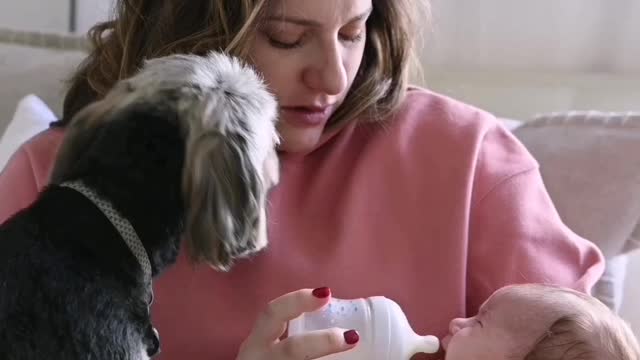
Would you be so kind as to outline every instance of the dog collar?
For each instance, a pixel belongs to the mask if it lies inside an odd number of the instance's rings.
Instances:
[[[66,182],[60,185],[61,186],[70,188],[80,193],[93,202],[103,213],[116,229],[124,241],[138,261],[142,269],[145,282],[150,288],[151,280],[151,264],[147,253],[140,239],[131,223],[116,210],[109,201],[103,199],[93,190],[80,181],[75,181],[71,182]],[[149,302],[152,302],[153,296],[151,293]]]
[[[103,199],[93,190],[80,181],[60,183],[60,186],[70,188],[82,194],[96,205],[112,224],[116,229],[138,261],[142,269],[147,291],[147,313],[150,317],[150,308],[154,297],[151,282],[152,277],[150,260],[146,251],[140,239],[131,223],[116,210],[109,201]],[[150,323],[145,334],[152,342],[147,349],[147,354],[150,358],[160,351],[160,341],[158,332]]]

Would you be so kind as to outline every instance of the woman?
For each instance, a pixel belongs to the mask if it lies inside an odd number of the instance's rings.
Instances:
[[[418,0],[188,0],[139,0],[119,1],[117,20],[97,26],[92,34],[96,47],[72,80],[61,123],[22,146],[0,178],[0,222],[32,201],[46,181],[66,122],[83,106],[104,94],[117,80],[132,75],[144,59],[179,52],[203,53],[212,49],[224,49],[251,62],[262,74],[281,104],[280,120],[282,173],[280,185],[270,194],[270,244],[267,250],[224,274],[189,264],[184,257],[155,283],[154,322],[161,332],[163,359],[308,359],[357,346],[357,333],[342,329],[279,341],[288,319],[325,304],[331,293],[328,288],[306,289],[328,284],[337,298],[384,295],[399,302],[416,332],[444,336],[450,319],[473,314],[492,292],[505,285],[522,282],[546,282],[588,291],[602,271],[602,257],[595,247],[564,226],[544,188],[535,160],[491,115],[441,95],[407,86],[407,73]]]

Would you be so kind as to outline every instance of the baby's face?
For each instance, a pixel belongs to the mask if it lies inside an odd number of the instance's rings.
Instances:
[[[542,300],[543,296],[538,297],[530,293],[523,293],[508,287],[497,291],[482,305],[477,315],[473,317],[464,319],[460,318],[452,320],[449,327],[450,334],[442,340],[442,345],[446,353],[446,360],[505,360],[522,359],[551,324],[556,317],[546,301]]]

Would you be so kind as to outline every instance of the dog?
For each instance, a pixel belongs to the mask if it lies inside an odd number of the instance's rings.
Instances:
[[[235,260],[255,254],[267,246],[266,199],[269,190],[278,183],[277,134],[277,102],[258,73],[237,58],[222,53],[212,52],[205,55],[172,55],[145,61],[133,77],[119,81],[104,97],[81,110],[69,123],[49,181],[35,202],[6,221],[0,228],[0,359],[116,359],[129,360],[148,359],[160,351],[159,335],[151,323],[149,308],[153,299],[151,279],[175,263],[182,241],[194,263],[205,263],[220,271],[229,271]]]

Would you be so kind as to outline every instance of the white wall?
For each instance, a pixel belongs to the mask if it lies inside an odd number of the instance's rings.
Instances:
[[[105,21],[111,16],[114,0],[77,0],[77,11],[76,32],[81,33],[85,33],[97,22]]]
[[[589,72],[634,72],[640,75],[640,1],[634,0],[535,0],[431,0],[433,11],[433,31],[429,44],[427,61],[432,64],[449,68]]]
[[[6,27],[14,29],[22,29],[27,30],[65,32],[70,30],[70,0],[0,0],[0,27]],[[110,14],[115,0],[76,0],[76,31],[80,33],[84,33],[97,22],[106,20]]]
[[[509,0],[432,0],[432,22],[426,32],[425,41],[420,50],[425,78],[418,83],[481,107],[503,117],[527,119],[537,113],[568,110],[640,111],[640,0],[562,0]]]
[[[0,0],[0,26],[16,29],[63,32],[69,30],[69,0]],[[91,0],[95,2],[100,0]]]

